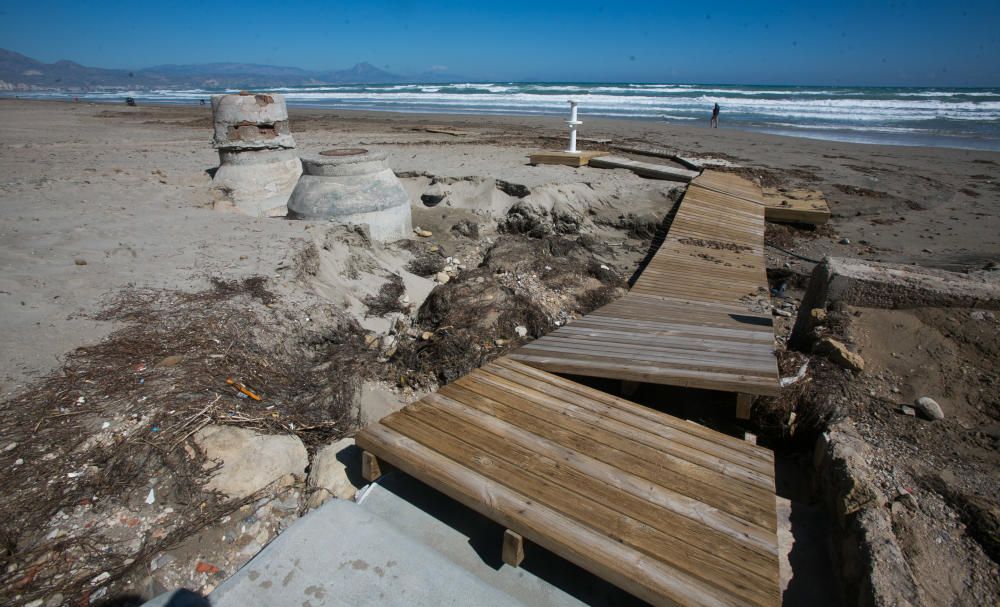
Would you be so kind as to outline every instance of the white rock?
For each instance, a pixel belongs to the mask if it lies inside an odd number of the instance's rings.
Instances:
[[[325,446],[318,450],[313,458],[307,485],[315,490],[310,497],[308,505],[311,509],[317,507],[332,497],[345,500],[354,498],[357,489],[350,480],[348,473],[348,465],[360,461],[360,451],[355,447],[353,438],[346,438]]]
[[[156,499],[155,498],[155,489],[151,488],[145,500],[146,505],[151,505],[155,503]]]
[[[916,409],[925,417],[930,420],[939,420],[944,418],[944,414],[939,404],[933,399],[927,396],[918,398],[915,402]]]
[[[14,442],[9,444],[4,448],[4,452],[9,452],[15,449],[18,445],[18,443]]]
[[[110,578],[110,573],[106,571],[94,577],[91,581],[91,585],[96,585],[102,583]]]
[[[435,278],[436,282],[443,284],[449,282],[450,278],[449,274],[444,271],[436,273]]]
[[[294,436],[263,435],[248,429],[213,425],[199,430],[194,436],[194,441],[205,454],[209,461],[205,467],[212,467],[217,460],[223,465],[211,478],[207,487],[221,492],[232,498],[240,498],[248,496],[286,475],[304,476],[305,469],[308,465],[308,454],[300,439]]]
[[[522,326],[519,326],[515,327],[515,333],[516,333],[518,337],[524,337],[527,335],[528,331],[526,327]]]

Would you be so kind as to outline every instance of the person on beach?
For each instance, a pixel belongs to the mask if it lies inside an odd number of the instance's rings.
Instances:
[[[713,108],[710,123],[711,128],[718,128],[718,121],[720,110],[718,103],[715,103]]]

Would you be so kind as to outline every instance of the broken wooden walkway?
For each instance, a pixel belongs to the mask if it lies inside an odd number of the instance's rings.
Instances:
[[[503,549],[504,561],[516,565],[522,557],[524,538],[655,605],[776,605],[780,603],[773,454],[757,446],[556,376],[549,371],[736,392],[741,395],[777,393],[778,381],[763,252],[764,208],[759,187],[710,173],[694,179],[676,213],[665,239],[628,295],[465,376],[359,432],[355,442],[365,453],[366,479],[379,476],[382,463],[398,468],[506,527]]]
[[[692,181],[670,226],[665,239],[627,295],[510,353],[512,359],[552,372],[740,393],[738,411],[744,418],[748,413],[748,395],[774,395],[779,391],[778,374],[764,252],[764,209],[760,187],[731,175],[708,171]]]
[[[503,357],[360,431],[355,442],[362,449],[508,528],[507,538],[525,538],[653,604],[712,605],[779,605],[779,590],[773,455],[768,450],[601,392]]]

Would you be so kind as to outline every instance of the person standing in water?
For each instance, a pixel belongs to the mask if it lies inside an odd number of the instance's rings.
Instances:
[[[718,124],[720,109],[718,103],[715,103],[713,108],[710,123],[711,128],[718,128]]]

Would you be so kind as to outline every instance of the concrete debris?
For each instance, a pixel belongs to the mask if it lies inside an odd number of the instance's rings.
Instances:
[[[959,307],[1000,309],[1000,281],[981,276],[861,260],[828,257],[813,270],[789,344],[796,349],[807,350],[811,340],[809,336],[812,320],[811,311],[819,308],[828,309],[831,303],[840,302],[850,305],[888,309],[924,307]]]
[[[816,344],[815,349],[816,352],[825,356],[832,362],[837,365],[855,372],[862,372],[865,367],[865,360],[858,354],[850,351],[844,343],[829,337],[824,337]]]
[[[842,570],[845,593],[851,604],[868,605],[922,605],[915,579],[894,533],[889,509],[883,507],[886,501],[878,488],[875,474],[869,463],[875,455],[850,421],[843,421],[834,425],[818,439],[814,456],[817,487],[838,516],[840,559],[844,564]]]
[[[214,462],[221,462],[221,468],[214,473],[207,487],[221,492],[232,498],[246,497],[288,475],[303,477],[308,463],[308,455],[304,446],[298,437],[291,435],[276,436],[259,434],[249,429],[212,425],[195,432],[194,440],[209,461],[206,466],[215,466]]]
[[[301,163],[294,151],[295,143],[290,131],[284,96],[241,93],[212,96],[214,136],[213,142],[220,155],[220,165],[213,178],[216,190],[223,194],[223,199],[216,204],[217,208],[231,207],[241,212],[255,216],[285,215],[287,201],[302,171]]]
[[[353,438],[344,438],[319,449],[313,458],[308,479],[308,485],[313,491],[308,500],[308,506],[315,509],[332,498],[345,500],[354,499],[357,489],[350,479],[348,471],[349,465],[353,465],[355,470],[360,470],[360,452],[355,446]]]

